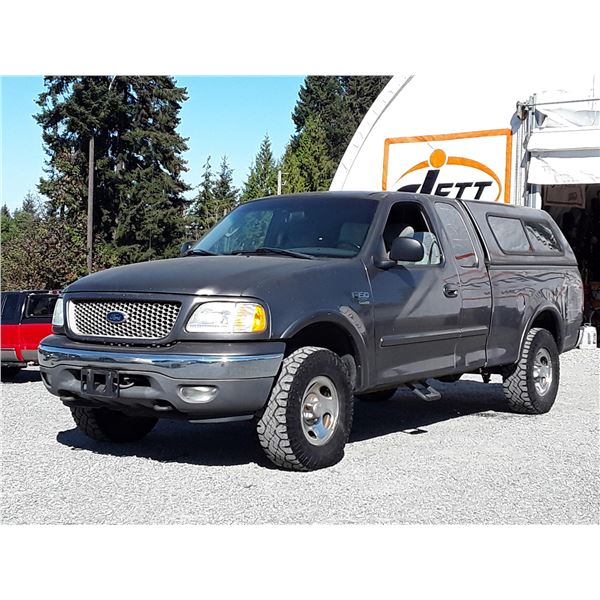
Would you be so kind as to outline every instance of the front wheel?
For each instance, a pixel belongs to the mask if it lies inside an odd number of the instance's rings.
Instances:
[[[157,418],[147,417],[135,417],[119,412],[103,408],[72,407],[71,412],[74,420],[79,429],[89,437],[98,441],[123,442],[132,442],[141,439],[151,431],[157,422]]]
[[[554,404],[559,386],[560,368],[558,349],[555,340],[548,330],[540,328],[533,328],[527,334],[519,362],[512,366],[504,376],[503,385],[505,397],[512,411],[525,414],[542,414],[548,412]]]
[[[297,350],[284,360],[280,374],[274,386],[270,397],[257,422],[257,430],[259,441],[268,458],[276,465],[283,468],[306,471],[318,469],[334,465],[342,459],[351,428],[353,415],[353,400],[346,367],[338,355],[326,349],[306,346]]]

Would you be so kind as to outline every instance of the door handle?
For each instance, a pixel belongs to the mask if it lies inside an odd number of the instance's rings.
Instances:
[[[446,284],[443,288],[444,295],[449,298],[454,298],[458,297],[458,286],[453,284]]]

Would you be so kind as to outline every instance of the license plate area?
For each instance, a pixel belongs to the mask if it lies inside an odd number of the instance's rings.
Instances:
[[[117,398],[119,394],[119,375],[117,371],[99,369],[83,368],[81,371],[81,391],[82,395],[107,397],[108,398]]]

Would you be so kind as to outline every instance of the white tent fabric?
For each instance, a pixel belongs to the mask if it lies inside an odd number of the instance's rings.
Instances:
[[[541,125],[532,132],[526,146],[531,155],[527,179],[529,183],[545,185],[576,184],[587,184],[600,183],[600,112],[593,109],[592,103],[581,103],[588,105],[574,110],[564,106],[548,107],[539,107],[538,111],[545,117]]]
[[[548,185],[581,184],[587,184],[600,183],[600,150],[578,151],[571,150],[556,152],[540,152],[532,153],[528,173],[528,182],[533,184]]]

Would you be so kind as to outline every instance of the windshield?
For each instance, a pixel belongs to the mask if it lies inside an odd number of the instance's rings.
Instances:
[[[220,254],[251,253],[262,250],[277,249],[300,253],[311,256],[352,257],[358,253],[363,244],[377,206],[376,200],[320,196],[292,196],[272,198],[250,202],[235,209],[203,237],[194,247],[192,251]]]

